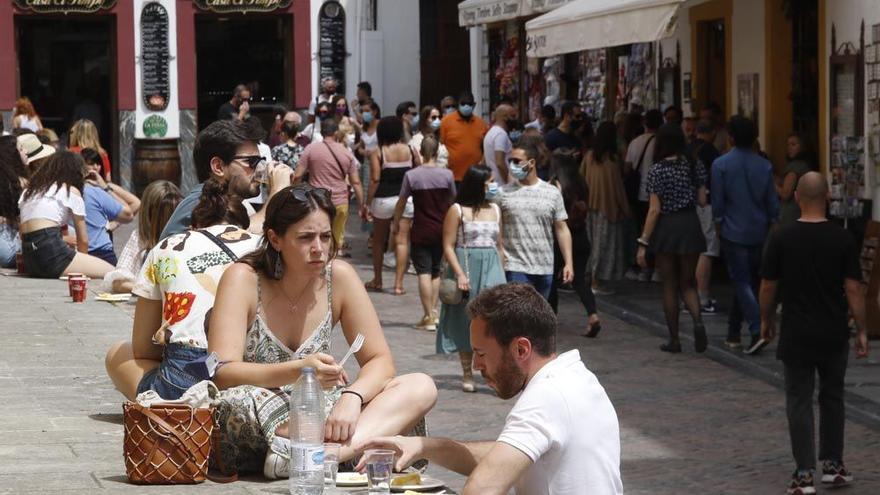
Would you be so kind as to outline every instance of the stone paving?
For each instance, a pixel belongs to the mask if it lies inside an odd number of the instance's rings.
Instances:
[[[572,293],[562,293],[559,350],[579,349],[586,364],[600,378],[617,410],[621,426],[622,470],[626,494],[728,493],[781,494],[793,467],[788,444],[783,395],[777,384],[710,356],[696,356],[689,348],[675,357],[658,351],[657,321],[615,318],[608,301],[602,299],[600,309],[606,309],[601,337],[591,341],[578,336],[587,322]],[[103,356],[109,344],[130,335],[132,305],[88,301],[84,304],[70,304],[65,283],[0,275],[0,331],[5,345],[0,346],[0,493],[163,493],[284,494],[288,488],[285,482],[268,482],[253,476],[231,485],[206,484],[188,487],[138,487],[127,484],[121,453],[121,396],[113,390],[103,370]],[[434,377],[440,392],[438,403],[428,418],[432,435],[488,440],[496,436],[512,403],[500,400],[482,383],[477,394],[460,393],[458,359],[434,355],[434,334],[409,327],[419,318],[415,278],[406,276],[407,295],[372,294],[400,373],[423,371]],[[846,456],[858,482],[841,494],[880,494],[880,468],[876,461],[880,446],[880,432],[871,421],[847,421]],[[465,479],[432,465],[428,473],[446,480],[453,489],[460,489]],[[355,249],[354,262],[366,280],[366,249]],[[347,348],[337,332],[332,353],[340,357]],[[385,271],[386,286],[391,286],[391,273]],[[351,242],[364,245],[359,234]]]

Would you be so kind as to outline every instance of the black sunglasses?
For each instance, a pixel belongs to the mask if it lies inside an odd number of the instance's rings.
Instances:
[[[312,194],[323,196],[325,200],[330,198],[330,192],[327,188],[316,187],[306,184],[299,187],[295,187],[291,189],[291,193],[296,200],[303,202],[309,201],[309,195]]]
[[[264,159],[261,155],[240,155],[236,156],[233,156],[233,161],[237,160],[247,164],[250,169],[255,170],[258,166]]]

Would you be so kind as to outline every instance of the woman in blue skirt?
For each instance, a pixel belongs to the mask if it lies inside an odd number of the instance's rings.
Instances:
[[[466,392],[475,392],[472,369],[473,354],[470,342],[470,321],[466,312],[467,303],[485,289],[505,283],[501,260],[503,248],[500,210],[496,204],[490,202],[499,191],[498,185],[493,182],[491,169],[483,165],[473,165],[466,173],[461,183],[456,200],[446,215],[443,230],[443,242],[444,256],[449,266],[444,276],[457,281],[459,287],[467,296],[457,305],[442,304],[436,344],[438,353],[459,353],[463,374],[462,388]]]

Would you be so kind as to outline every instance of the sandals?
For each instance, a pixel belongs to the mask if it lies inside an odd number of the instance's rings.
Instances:
[[[365,289],[369,292],[376,292],[380,293],[383,292],[383,288],[381,284],[379,284],[374,281],[369,281],[364,284]]]
[[[401,296],[406,294],[406,290],[402,288],[395,288],[388,292],[395,296]]]

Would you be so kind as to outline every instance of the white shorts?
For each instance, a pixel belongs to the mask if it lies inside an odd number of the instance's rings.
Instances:
[[[716,231],[711,204],[703,207],[698,205],[697,208],[697,212],[706,241],[707,248],[703,255],[711,257],[720,257],[720,241]]]
[[[391,196],[393,197],[375,198],[371,204],[371,210],[373,218],[381,220],[387,220],[393,218],[395,208],[399,198],[396,196]],[[409,197],[402,218],[413,219],[414,209],[412,197]]]

